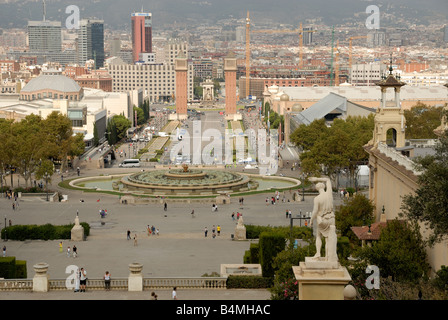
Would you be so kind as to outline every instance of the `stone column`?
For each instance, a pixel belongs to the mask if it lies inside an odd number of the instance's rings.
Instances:
[[[33,279],[33,292],[48,292],[49,288],[49,276],[47,273],[49,266],[47,263],[38,263],[33,266],[35,273],[35,275]]]
[[[143,291],[143,278],[142,271],[143,265],[139,263],[131,263],[130,265],[129,263],[130,274],[128,280],[128,291]]]

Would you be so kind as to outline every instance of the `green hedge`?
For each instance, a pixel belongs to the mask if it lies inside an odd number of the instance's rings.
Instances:
[[[244,257],[244,263],[247,264],[259,264],[259,244],[257,243],[251,243],[250,246],[249,250],[246,251]]]
[[[17,275],[16,268],[16,262],[15,257],[1,257],[0,260],[0,276],[1,278],[10,279],[16,279],[16,273]]]
[[[274,277],[275,270],[272,263],[277,254],[285,249],[286,239],[283,233],[279,232],[264,232],[260,234],[259,245],[259,260],[261,265],[263,277]]]
[[[5,237],[5,230],[8,239],[20,241],[31,240],[48,240],[67,239],[71,239],[71,229],[73,228],[74,224],[60,226],[56,226],[49,224],[43,225],[17,225],[8,227],[2,229],[1,234],[2,239],[6,238]],[[90,227],[88,223],[83,222],[79,223],[84,227],[84,235],[87,237],[90,233]]]
[[[261,289],[268,288],[272,287],[273,283],[273,278],[258,276],[241,276],[229,275],[227,279],[226,285],[227,289],[237,289],[241,288],[256,289]]]
[[[269,226],[245,225],[246,229],[246,239],[259,239],[261,233],[266,232],[277,232],[282,234],[286,238],[290,237],[291,230],[289,226],[275,226],[277,227]],[[312,238],[312,229],[308,227],[303,227],[293,226],[292,235],[292,239],[304,239],[304,240]]]
[[[19,279],[26,279],[27,277],[27,265],[25,260],[16,260],[16,278]]]

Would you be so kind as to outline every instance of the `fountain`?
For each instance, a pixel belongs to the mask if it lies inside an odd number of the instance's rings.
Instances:
[[[124,190],[133,191],[139,191],[144,193],[172,195],[183,194],[219,194],[229,192],[247,191],[257,187],[256,183],[250,183],[251,179],[247,176],[238,173],[214,169],[192,169],[184,164],[181,169],[159,169],[141,172],[126,176],[121,179]]]

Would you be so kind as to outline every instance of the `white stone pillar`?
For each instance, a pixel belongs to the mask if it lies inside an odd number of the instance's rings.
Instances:
[[[49,288],[49,276],[47,273],[49,266],[47,263],[38,263],[33,266],[35,273],[35,275],[33,279],[33,291],[36,292],[48,292]]]
[[[131,263],[130,265],[129,263],[130,274],[128,280],[128,291],[143,291],[143,278],[142,271],[143,265],[139,263]]]

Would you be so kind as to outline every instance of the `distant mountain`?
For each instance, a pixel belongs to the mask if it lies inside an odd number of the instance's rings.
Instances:
[[[337,25],[347,21],[354,22],[367,18],[365,11],[368,5],[376,5],[380,7],[381,16],[385,16],[383,23],[390,24],[400,24],[404,20],[419,24],[427,24],[431,21],[448,21],[448,2],[444,0],[379,0],[372,1],[350,0],[207,0],[78,0],[47,0],[47,19],[64,22],[69,15],[64,12],[67,6],[75,4],[80,8],[82,18],[94,16],[103,19],[110,28],[117,29],[129,28],[130,22],[130,14],[135,11],[141,11],[142,5],[144,12],[152,12],[154,28],[170,25],[194,24],[198,25],[202,23],[212,24],[222,19],[231,17],[239,19],[246,17],[246,12],[250,11],[251,20],[255,24],[262,24],[266,21],[296,25],[305,19],[321,18],[322,22],[328,25]],[[0,28],[25,27],[28,20],[42,20],[42,0],[0,0]]]

